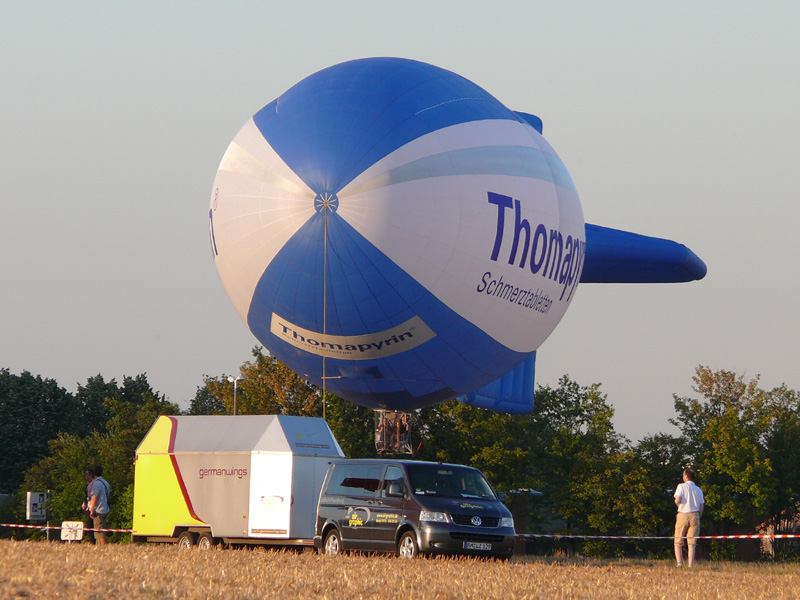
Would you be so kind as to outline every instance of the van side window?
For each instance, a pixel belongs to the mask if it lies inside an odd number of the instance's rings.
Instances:
[[[403,490],[405,487],[403,481],[403,472],[399,467],[393,466],[388,466],[384,479],[383,485],[381,489],[381,497],[387,497],[387,491],[391,483],[398,483]]]
[[[380,485],[382,465],[364,464],[338,464],[334,466],[326,494],[337,495],[367,497],[376,497]]]

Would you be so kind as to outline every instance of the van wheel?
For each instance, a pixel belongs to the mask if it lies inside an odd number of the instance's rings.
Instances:
[[[419,553],[416,537],[413,531],[406,531],[401,537],[398,544],[397,553],[399,557],[411,559],[416,557]]]
[[[190,549],[195,545],[197,537],[195,533],[190,531],[183,531],[179,536],[177,541],[177,545],[179,550],[186,550]]]
[[[341,554],[342,550],[340,534],[337,529],[333,528],[328,533],[325,538],[323,550],[324,554],[329,555],[336,555]]]
[[[216,542],[210,532],[204,532],[198,537],[197,541],[197,545],[198,549],[203,550],[210,550],[216,546]]]

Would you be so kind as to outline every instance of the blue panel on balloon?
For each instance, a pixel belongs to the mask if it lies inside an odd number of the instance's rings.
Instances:
[[[313,332],[326,331],[328,336],[356,336],[396,327],[415,317],[436,326],[436,335],[421,345],[407,351],[373,360],[349,361],[326,356],[324,376],[327,390],[349,398],[359,398],[362,404],[376,408],[392,407],[409,410],[447,399],[474,388],[489,373],[501,372],[504,365],[522,361],[526,355],[511,351],[456,314],[395,265],[335,213],[328,215],[327,281],[323,274],[325,251],[322,233],[325,213],[317,213],[277,254],[255,290],[247,322],[257,339],[270,341],[268,345],[293,370],[317,383],[322,384],[313,374],[322,372],[322,356],[313,354],[286,342],[271,331],[271,315],[292,315],[292,327]],[[323,324],[323,303],[307,302],[303,299],[327,297],[328,314]]]
[[[382,58],[351,61],[334,66],[301,81],[254,116],[256,125],[284,161],[315,191],[336,193],[366,168],[408,142],[433,131],[463,122],[485,119],[523,120],[477,85],[449,71],[418,62],[394,58]]]
[[[513,414],[527,414],[533,410],[534,403],[535,360],[536,354],[535,351],[528,359],[501,377],[491,383],[465,395],[457,397],[459,401],[470,406],[501,412]]]

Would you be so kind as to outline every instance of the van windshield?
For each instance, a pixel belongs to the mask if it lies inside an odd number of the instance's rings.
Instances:
[[[447,465],[414,464],[406,466],[414,493],[432,496],[497,500],[491,487],[480,472],[472,468]]]

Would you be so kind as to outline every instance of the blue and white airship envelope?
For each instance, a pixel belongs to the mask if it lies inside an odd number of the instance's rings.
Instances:
[[[273,354],[301,376],[352,402],[374,408],[412,410],[457,397],[471,405],[522,414],[532,409],[535,352],[561,320],[581,282],[674,282],[703,278],[706,266],[681,244],[585,224],[578,195],[566,167],[544,138],[539,118],[510,110],[487,92],[459,75],[421,62],[392,58],[374,58],[342,63],[309,76],[258,112],[240,130],[223,156],[213,188],[209,216],[213,258],[228,296],[257,339]]]

